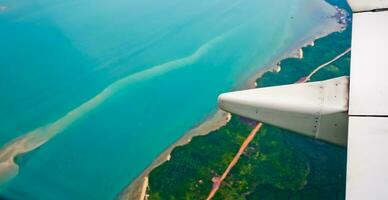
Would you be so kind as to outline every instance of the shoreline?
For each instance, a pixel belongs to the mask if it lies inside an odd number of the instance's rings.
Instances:
[[[169,161],[171,158],[170,154],[176,147],[185,145],[189,143],[193,137],[206,135],[226,125],[229,121],[232,115],[217,108],[217,112],[210,113],[208,117],[197,126],[183,134],[183,136],[165,150],[135,179],[120,192],[117,199],[124,200],[131,200],[136,199],[143,200],[148,199],[147,190],[149,187],[148,182],[149,184],[148,176],[151,171],[165,162]],[[336,32],[341,32],[345,28],[338,23],[330,24],[328,28],[324,29],[326,31],[318,31],[321,26],[317,26],[317,30],[313,29],[310,33],[301,38],[301,42],[292,46],[282,54],[276,57],[262,68],[258,68],[248,80],[237,89],[252,89],[257,87],[256,80],[260,78],[265,73],[271,71],[278,73],[281,69],[280,64],[281,61],[289,58],[303,59],[303,48],[310,46],[314,46],[315,41]],[[306,38],[310,36],[310,40]]]
[[[118,199],[144,199],[147,195],[145,190],[148,188],[148,176],[151,171],[171,158],[170,154],[176,147],[186,145],[191,141],[193,137],[198,136],[205,135],[222,127],[228,123],[231,118],[231,114],[225,112],[219,109],[214,113],[213,113],[208,117],[200,124],[194,128],[185,133],[180,139],[171,145],[158,156],[139,176],[135,179],[118,195]]]
[[[170,153],[177,147],[185,145],[189,143],[193,137],[200,136],[204,136],[224,126],[228,123],[231,118],[231,114],[221,110],[217,109],[216,113],[210,113],[208,118],[207,118],[196,127],[188,131],[177,141],[171,145],[165,150],[131,183],[120,193],[117,199],[122,200],[131,200],[136,199],[141,200],[145,200],[148,198],[146,190],[150,187],[148,185],[149,181],[148,176],[151,171],[165,162],[169,161],[171,158]],[[272,64],[257,71],[241,89],[251,89],[256,88],[256,80],[262,76],[265,73],[269,71],[275,71],[279,72],[280,66],[277,64]],[[302,47],[298,49],[295,49],[289,53],[289,57],[285,56],[284,59],[289,58],[296,58],[300,59],[295,52],[299,52]],[[219,118],[223,116],[227,115],[226,119]]]

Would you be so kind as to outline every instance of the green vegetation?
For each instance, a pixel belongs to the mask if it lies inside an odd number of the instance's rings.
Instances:
[[[264,76],[257,80],[258,87],[277,86],[275,85],[291,84],[306,76],[314,70],[318,66],[330,60],[350,47],[351,25],[344,31],[340,33],[334,33],[316,41],[314,46],[310,46],[303,48],[304,57],[303,59],[289,58],[281,61],[281,73],[271,72],[264,73]],[[349,75],[350,54],[348,54],[330,65],[322,69],[310,79],[312,81],[323,80],[340,76]]]
[[[249,146],[229,175],[224,181],[214,199],[232,200],[247,199],[251,200],[263,199],[344,199],[345,195],[346,167],[346,153],[345,149],[291,133],[291,132],[270,126],[264,125],[257,136]],[[150,173],[150,188],[149,192],[151,200],[200,199],[205,199],[212,187],[211,178],[222,174],[243,141],[253,127],[251,121],[234,116],[226,126],[205,136],[196,137],[187,145],[174,149],[171,160],[163,164]],[[257,80],[258,86],[263,87],[294,83],[301,77],[308,75],[315,67],[331,59],[350,47],[350,38],[351,30],[350,26],[344,32],[332,34],[315,42],[315,47],[304,47],[304,58],[300,60],[294,58],[286,59],[281,62],[281,73],[270,72],[265,73],[263,77]],[[325,68],[312,77],[312,80],[322,80],[349,74],[350,55],[348,54]]]
[[[258,135],[249,146],[237,165],[223,183],[214,199],[236,200],[241,199],[340,199],[344,199],[345,170],[346,158],[345,151],[341,148],[308,139],[271,126],[263,126]],[[252,128],[252,126],[245,123],[239,117],[234,117],[228,125],[206,136],[194,138],[190,144],[185,146],[176,148],[172,154],[172,159],[154,170],[150,175],[150,200],[164,199],[205,199],[212,187],[211,177],[221,175]]]

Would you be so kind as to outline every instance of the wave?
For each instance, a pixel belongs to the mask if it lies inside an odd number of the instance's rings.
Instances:
[[[62,132],[69,127],[75,122],[96,108],[116,93],[123,90],[128,86],[135,82],[142,81],[158,76],[160,76],[171,71],[191,65],[213,48],[216,44],[224,40],[231,32],[227,32],[210,40],[198,48],[194,53],[189,56],[167,62],[127,76],[112,83],[95,96],[66,114],[54,122],[26,133],[6,144],[0,151],[0,185],[4,184],[17,175],[20,167],[14,162],[14,158],[19,155],[29,152],[41,146],[58,134]]]

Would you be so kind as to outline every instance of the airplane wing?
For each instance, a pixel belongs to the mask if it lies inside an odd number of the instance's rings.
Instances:
[[[324,81],[255,89],[221,94],[219,98],[219,107],[224,110],[252,119],[267,123],[312,137],[339,145],[348,146],[347,168],[346,199],[353,200],[383,200],[388,199],[388,56],[388,0],[348,0],[353,12],[352,48],[351,61],[350,84],[347,76]]]
[[[349,2],[353,10],[352,50],[351,63],[349,105],[348,153],[347,164],[347,173],[346,198],[350,200],[356,199],[388,199],[388,87],[388,9],[388,0],[381,1],[377,0],[351,0]]]
[[[348,115],[348,90],[349,82],[348,77],[340,77],[333,79],[324,81],[286,85],[262,88],[227,93],[219,95],[219,107],[224,110],[242,116],[296,132],[311,137],[346,147],[347,141]]]

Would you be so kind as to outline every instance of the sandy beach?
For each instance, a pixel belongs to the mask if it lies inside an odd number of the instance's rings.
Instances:
[[[201,124],[195,128],[189,131],[175,143],[169,147],[154,160],[152,164],[143,171],[139,177],[138,177],[120,194],[119,199],[144,199],[144,195],[146,195],[146,191],[142,191],[148,187],[144,185],[144,181],[148,181],[148,175],[152,170],[166,161],[170,160],[170,154],[175,147],[181,146],[186,144],[190,142],[193,137],[198,136],[205,135],[212,131],[216,130],[223,126],[227,124],[231,117],[230,114],[220,110],[218,110]]]

